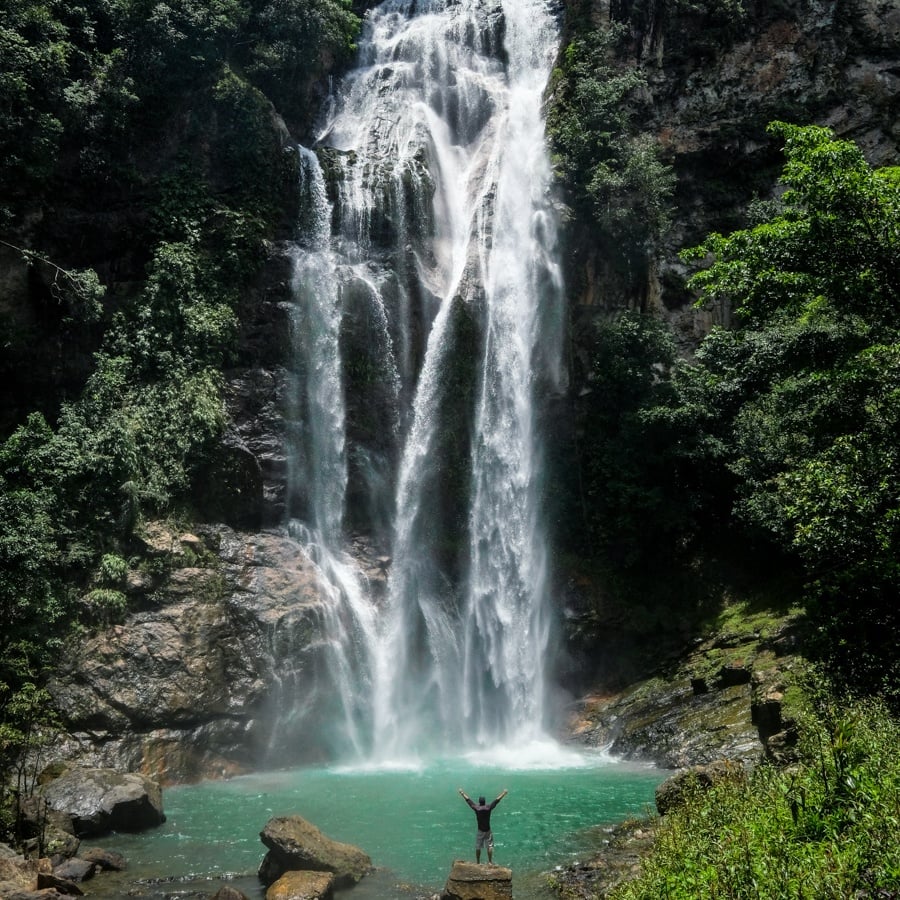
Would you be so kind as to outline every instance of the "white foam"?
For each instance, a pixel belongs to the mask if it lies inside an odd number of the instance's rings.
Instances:
[[[377,774],[390,773],[402,773],[421,774],[429,767],[427,763],[415,757],[407,758],[381,759],[373,759],[360,762],[329,767],[329,771],[337,775]]]
[[[533,740],[526,743],[473,751],[465,755],[465,760],[473,766],[498,768],[514,771],[550,770],[580,768],[591,768],[613,764],[615,760],[604,751],[566,747],[554,741],[547,740]]]

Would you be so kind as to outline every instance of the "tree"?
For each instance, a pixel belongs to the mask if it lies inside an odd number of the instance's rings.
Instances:
[[[674,185],[674,174],[660,159],[657,145],[645,135],[638,134],[637,124],[647,80],[641,70],[616,65],[613,52],[621,43],[627,30],[620,24],[601,31],[589,31],[572,41],[565,50],[560,66],[554,72],[551,87],[553,100],[548,112],[548,129],[556,166],[574,207],[599,227],[599,241],[608,257],[634,285],[646,279],[647,256],[669,225],[669,207]]]
[[[847,681],[871,689],[900,690],[900,674],[891,665],[900,618],[895,601],[900,585],[900,459],[897,451],[900,329],[900,169],[871,169],[857,145],[836,139],[828,129],[773,123],[769,131],[785,140],[784,192],[776,212],[752,227],[724,236],[716,233],[683,255],[688,259],[709,261],[688,283],[700,292],[700,303],[722,302],[734,305],[739,323],[734,332],[714,331],[703,344],[690,383],[701,386],[700,403],[713,412],[710,427],[728,446],[721,461],[735,477],[735,514],[744,525],[789,550],[801,563],[827,639],[823,649]]]

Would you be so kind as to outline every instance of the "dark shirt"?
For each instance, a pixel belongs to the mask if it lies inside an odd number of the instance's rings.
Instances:
[[[478,804],[466,797],[466,801],[476,814],[478,831],[486,832],[491,830],[490,819],[491,812],[495,806],[499,803],[499,799],[496,799],[489,804]]]

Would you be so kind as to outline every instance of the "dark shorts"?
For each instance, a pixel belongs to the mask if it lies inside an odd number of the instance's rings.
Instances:
[[[476,836],[475,850],[479,850],[486,846],[489,851],[493,851],[494,845],[492,831],[482,831],[478,830]]]

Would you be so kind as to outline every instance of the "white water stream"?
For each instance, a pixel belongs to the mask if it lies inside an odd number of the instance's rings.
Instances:
[[[300,149],[306,214],[295,254],[296,421],[301,423],[292,461],[293,490],[304,496],[303,510],[290,524],[330,586],[325,626],[328,648],[322,691],[339,697],[340,742],[348,755],[388,760],[497,744],[518,746],[544,738],[552,628],[546,545],[541,516],[542,466],[539,415],[545,392],[559,388],[562,298],[541,103],[558,42],[557,25],[548,0],[387,0],[368,14],[360,41],[359,64],[337,88],[315,152]],[[391,558],[386,598],[377,600],[345,547],[349,520],[362,518],[373,541]],[[328,202],[320,158],[332,168],[334,201]]]

